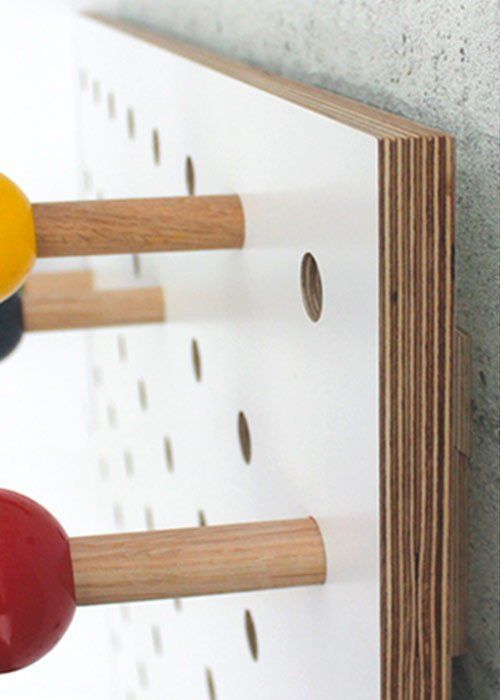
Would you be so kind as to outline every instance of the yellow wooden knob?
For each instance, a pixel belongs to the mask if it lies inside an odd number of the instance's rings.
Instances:
[[[0,173],[0,302],[12,295],[25,281],[36,259],[36,241],[33,215],[30,202],[20,189],[10,180]]]

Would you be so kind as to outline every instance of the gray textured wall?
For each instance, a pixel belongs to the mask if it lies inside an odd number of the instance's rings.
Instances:
[[[474,381],[473,385],[474,453],[470,469],[470,654],[454,663],[454,698],[489,700],[500,698],[498,621],[499,577],[499,525],[498,502],[499,306],[498,283],[499,273],[497,123],[495,74],[498,70],[498,18],[494,0],[384,0],[216,0],[121,0],[119,6],[122,16],[298,80],[327,88],[448,131],[456,136],[458,149],[458,239],[457,243],[458,317],[460,326],[472,334],[474,342]]]

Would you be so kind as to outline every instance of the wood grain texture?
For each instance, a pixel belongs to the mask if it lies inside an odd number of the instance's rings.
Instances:
[[[379,145],[380,403],[381,660],[381,696],[386,700],[446,700],[451,694],[451,571],[453,490],[452,477],[452,385],[454,314],[454,215],[455,171],[454,140],[448,134],[327,91],[279,77],[123,21],[90,14],[99,22],[296,104],[376,137]]]
[[[314,519],[307,519],[256,523],[75,538],[70,543],[78,605],[170,598],[318,584],[324,583],[326,575],[326,562],[322,537]]]
[[[216,196],[110,200],[33,204],[38,257],[49,257],[108,254],[240,248],[244,245],[245,228],[243,210],[239,197],[235,195]]]
[[[451,559],[452,573],[451,578],[452,582],[451,595],[452,611],[451,615],[452,623],[451,651],[453,656],[458,656],[467,652],[467,597],[468,559],[467,555],[468,535],[468,477],[469,459],[471,455],[471,392],[472,370],[472,342],[469,335],[458,329],[455,333],[453,428],[454,447],[453,451],[452,492],[452,548]]]
[[[451,457],[452,362],[454,321],[453,309],[454,149],[450,137],[438,135],[434,138],[382,140],[380,145],[381,289],[381,512],[382,534],[382,639],[384,654],[382,673],[383,698],[448,698],[450,694],[451,659],[450,652]]]
[[[24,294],[38,295],[42,296],[71,294],[76,292],[85,290],[90,291],[93,286],[93,274],[91,270],[76,270],[65,272],[41,273],[34,274],[29,277],[24,286]]]
[[[158,287],[82,292],[64,296],[24,294],[22,301],[24,329],[28,331],[41,331],[71,329],[94,328],[108,326],[153,323],[165,321],[165,309],[163,291]]]

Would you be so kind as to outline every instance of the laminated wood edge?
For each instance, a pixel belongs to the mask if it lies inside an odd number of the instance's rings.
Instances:
[[[451,647],[451,565],[452,431],[453,303],[453,181],[454,163],[452,138],[437,136],[433,138],[382,139],[379,143],[380,211],[380,392],[381,577],[382,698],[448,698],[450,694]]]

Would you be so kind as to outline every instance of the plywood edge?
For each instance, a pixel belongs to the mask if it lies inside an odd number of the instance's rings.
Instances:
[[[451,616],[452,486],[452,393],[453,337],[454,142],[450,136],[436,136],[432,138],[384,140],[380,143],[380,289],[381,475],[381,566],[382,698],[449,698],[451,682]]]
[[[364,132],[380,138],[389,138],[443,135],[441,131],[421,125],[411,120],[395,115],[321,88],[303,84],[283,77],[271,74],[261,69],[217,54],[207,49],[184,42],[170,36],[161,35],[145,27],[98,13],[89,12],[82,15],[86,18],[187,59],[282,98]]]

